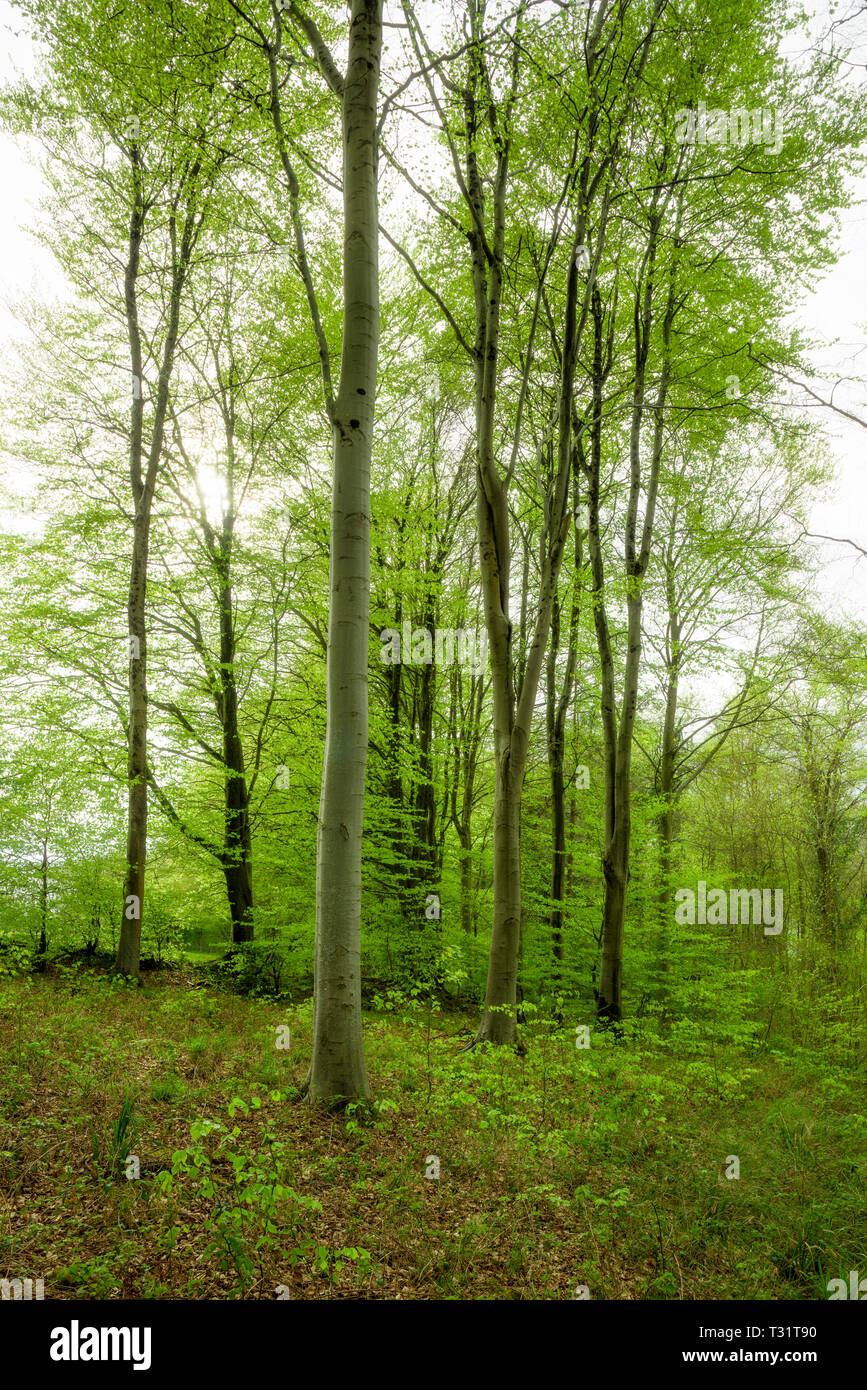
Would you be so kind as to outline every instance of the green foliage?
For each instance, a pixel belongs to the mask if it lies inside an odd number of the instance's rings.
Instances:
[[[220,973],[239,993],[261,998],[285,998],[288,992],[284,987],[287,975],[288,959],[277,940],[256,940],[233,946],[220,963]]]
[[[234,1271],[234,1293],[243,1293],[259,1270],[264,1252],[278,1250],[289,1266],[311,1258],[322,1264],[315,1239],[306,1234],[313,1214],[322,1210],[319,1202],[296,1191],[286,1179],[295,1166],[289,1145],[278,1134],[274,1119],[265,1118],[252,1148],[239,1123],[229,1127],[215,1120],[194,1121],[189,1131],[193,1144],[172,1154],[171,1169],[162,1171],[156,1178],[158,1190],[169,1198],[172,1211],[185,1191],[202,1195],[210,1204],[208,1253],[215,1257],[221,1269]],[[236,1096],[227,1106],[230,1120],[239,1113],[245,1121],[262,1108],[262,1099],[255,1094],[248,1103]],[[185,1228],[169,1217],[163,1238],[170,1250]],[[273,1105],[285,1100],[279,1091],[270,1092],[266,1100]],[[298,1243],[287,1247],[285,1241],[298,1237]]]
[[[91,1122],[89,1134],[94,1172],[102,1177],[107,1187],[123,1176],[126,1159],[137,1143],[138,1124],[135,1112],[137,1096],[131,1089],[124,1093],[116,1117],[107,1125],[100,1126]]]

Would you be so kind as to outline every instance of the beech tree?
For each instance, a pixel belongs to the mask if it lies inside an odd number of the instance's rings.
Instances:
[[[315,21],[293,0],[273,4],[271,36],[233,0],[231,5],[255,33],[267,64],[269,109],[279,159],[285,178],[295,239],[295,262],[304,285],[319,351],[325,408],[333,439],[333,456],[327,668],[327,720],[317,847],[314,1044],[308,1085],[311,1099],[330,1103],[368,1097],[369,1089],[362,1042],[360,944],[361,922],[361,859],[368,732],[368,673],[370,558],[370,477],[379,336],[378,209],[378,100],[382,29],[382,0],[353,0],[349,21],[347,67],[342,75]],[[335,389],[331,350],[324,331],[313,273],[308,259],[298,181],[287,136],[281,74],[284,20],[295,26],[340,107],[342,138],[343,280],[340,368]]]
[[[572,427],[575,369],[589,312],[594,277],[604,250],[621,127],[630,110],[665,0],[658,0],[636,47],[624,33],[625,3],[611,9],[605,3],[575,23],[566,41],[548,25],[532,35],[523,3],[511,18],[486,33],[487,5],[469,0],[457,68],[444,73],[409,1],[404,6],[416,55],[451,160],[466,225],[433,202],[446,224],[464,233],[469,249],[474,312],[472,335],[461,332],[453,312],[447,316],[474,370],[478,534],[487,627],[491,653],[497,786],[494,826],[494,906],[487,990],[477,1041],[510,1042],[517,1035],[515,1010],[521,926],[520,807],[530,729],[564,548],[570,528],[570,481],[573,450]],[[510,165],[518,116],[527,125],[529,92],[521,89],[523,52],[531,38],[569,61],[579,52],[583,79],[577,93],[567,92],[568,105],[580,112],[586,145],[573,142],[568,163],[553,175],[559,186],[550,227],[535,265],[535,292],[529,306],[529,326],[522,350],[509,461],[504,470],[496,461],[495,428],[499,400],[502,297],[511,249]],[[556,467],[541,498],[545,521],[540,543],[541,569],[536,612],[528,624],[526,653],[518,652],[517,630],[510,616],[511,545],[508,494],[521,446],[521,419],[530,383],[537,328],[545,301],[546,277],[567,226],[571,226],[561,334],[558,397],[552,428],[557,440]],[[446,96],[437,89],[433,74],[440,74]]]

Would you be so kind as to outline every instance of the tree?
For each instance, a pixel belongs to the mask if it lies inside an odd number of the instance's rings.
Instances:
[[[370,540],[370,473],[379,336],[377,100],[382,42],[382,0],[353,0],[349,22],[347,69],[342,76],[316,23],[293,1],[272,6],[276,34],[273,40],[232,0],[232,7],[246,19],[258,37],[268,68],[269,109],[280,161],[286,180],[296,241],[296,265],[304,283],[319,348],[326,411],[333,438],[333,467],[327,655],[327,721],[317,848],[314,1043],[308,1086],[311,1099],[330,1103],[368,1097],[369,1090],[362,1040],[360,950],[361,918],[361,856],[367,752]],[[282,14],[288,15],[312,50],[325,82],[340,102],[342,130],[343,273],[341,360],[337,390],[333,390],[331,360],[305,245],[298,184],[284,124],[279,65],[283,39]]]

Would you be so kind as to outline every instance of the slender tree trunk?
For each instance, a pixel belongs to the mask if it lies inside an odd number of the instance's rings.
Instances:
[[[496,776],[494,827],[494,915],[485,1006],[476,1041],[513,1042],[517,1034],[517,980],[521,930],[520,825],[523,782],[531,723],[550,626],[564,547],[569,525],[569,488],[572,460],[572,409],[574,374],[578,345],[577,320],[578,280],[574,245],[568,280],[561,372],[557,470],[546,499],[539,598],[532,640],[523,670],[520,694],[516,702],[513,683],[512,632],[508,617],[508,526],[503,489],[493,464],[492,418],[493,386],[488,373],[496,374],[496,350],[487,349],[477,410],[480,455],[479,530],[488,627],[492,650]]]
[[[620,717],[613,749],[609,748],[609,782],[607,804],[607,838],[603,856],[605,888],[602,931],[602,954],[596,1012],[601,1020],[619,1024],[622,1017],[623,943],[631,830],[631,762],[642,647],[642,588],[650,558],[663,443],[663,424],[671,364],[671,332],[675,311],[676,256],[671,265],[662,334],[662,360],[660,382],[653,408],[654,430],[643,523],[639,533],[638,510],[642,483],[640,463],[641,431],[645,408],[646,377],[653,312],[654,272],[661,214],[655,204],[651,213],[644,286],[636,291],[634,320],[636,364],[630,444],[630,489],[626,523],[625,566],[627,585],[627,646]],[[679,213],[674,245],[679,244]],[[598,512],[596,550],[601,565],[598,544]]]
[[[516,1037],[517,982],[521,919],[520,822],[521,800],[520,788],[515,788],[513,770],[507,765],[497,780],[494,817],[494,913],[483,1018],[477,1034],[477,1040],[500,1044],[514,1041]]]
[[[407,853],[405,829],[404,788],[402,773],[402,765],[404,753],[403,686],[403,663],[399,661],[384,668],[388,695],[388,715],[389,719],[387,753],[386,792],[390,807],[388,832],[394,863],[401,866]],[[395,628],[400,633],[402,626],[402,607],[398,606]],[[403,895],[402,882],[399,878],[401,899]]]
[[[39,898],[40,920],[40,935],[37,956],[37,970],[44,971],[48,946],[47,935],[48,881],[48,840],[46,836],[42,843],[42,853],[40,873],[40,889]]]
[[[115,970],[131,977],[138,977],[144,884],[147,825],[147,715],[145,601],[150,505],[142,475],[143,439],[143,356],[138,318],[137,283],[144,216],[139,150],[132,146],[133,202],[130,219],[128,260],[125,275],[125,304],[132,373],[132,394],[130,424],[130,477],[134,507],[133,544],[127,609],[129,642],[127,757],[128,788],[126,862],[121,925]]]
[[[564,890],[567,855],[565,793],[565,737],[567,717],[574,686],[580,606],[581,570],[583,559],[580,529],[578,523],[579,490],[576,476],[574,492],[575,504],[575,567],[566,659],[562,688],[558,698],[556,685],[557,659],[560,643],[560,598],[555,594],[552,615],[547,671],[547,742],[551,787],[552,821],[551,907],[550,923],[556,982],[560,979],[563,956]]]
[[[452,697],[450,709],[449,738],[454,747],[454,773],[450,791],[451,821],[457,834],[460,848],[461,890],[461,926],[465,935],[475,934],[474,910],[473,851],[472,819],[476,772],[481,741],[481,716],[486,678],[482,673],[470,679],[468,700],[464,703],[463,676],[457,667],[452,674]],[[458,805],[458,786],[461,790],[460,809]]]
[[[670,939],[669,924],[672,911],[672,882],[674,819],[674,802],[670,791],[667,797],[664,793],[665,803],[658,819],[659,851],[659,877],[657,955],[661,995],[666,993],[665,981],[669,966]]]
[[[406,897],[403,867],[409,852],[406,829],[407,814],[404,802],[404,784],[402,770],[406,755],[405,742],[404,695],[405,687],[403,660],[385,665],[383,673],[387,692],[388,722],[386,754],[385,790],[390,808],[387,823],[387,833],[394,865],[398,866],[395,878],[401,914],[406,920],[411,909]],[[396,522],[397,539],[394,569],[397,578],[404,573],[406,566],[405,552],[407,523],[413,493],[409,491],[403,499],[403,514]],[[403,594],[399,583],[392,626],[401,634],[404,619]],[[380,572],[387,568],[385,556],[380,555]]]
[[[676,809],[675,782],[676,727],[679,683],[681,626],[675,609],[674,576],[669,553],[666,577],[669,612],[664,722],[660,754],[658,786],[662,807],[658,820],[659,850],[659,884],[657,900],[657,953],[660,995],[664,998],[667,994],[666,980],[669,962],[670,938],[669,927],[672,911],[671,879],[673,858],[674,819]]]
[[[330,1102],[368,1097],[369,1087],[362,1038],[360,954],[362,833],[368,732],[368,678],[370,527],[370,470],[379,332],[377,156],[377,102],[382,34],[382,0],[353,0],[350,24],[348,65],[343,96],[344,254],[344,315],[340,385],[333,409],[333,480],[330,562],[330,602],[327,660],[327,723],[317,851],[317,910],[315,960],[315,1017],[309,1092],[312,1099]]]
[[[252,941],[254,934],[254,904],[252,852],[248,794],[238,731],[231,737],[227,730],[223,738],[226,751],[225,812],[224,847],[222,864],[230,910],[233,943]],[[234,768],[229,758],[237,755],[239,765]]]
[[[556,662],[560,640],[560,611],[559,598],[555,596],[548,657],[546,699],[547,741],[551,796],[552,845],[551,856],[551,896],[550,923],[552,950],[556,970],[563,958],[562,936],[563,930],[563,887],[566,855],[564,754],[565,742],[563,722],[557,720],[558,706],[556,683]]]
[[[426,980],[433,978],[441,941],[441,916],[426,913],[427,899],[437,885],[437,824],[433,766],[433,726],[436,684],[435,661],[430,661],[417,670],[413,714],[418,726],[418,752],[411,798],[412,841],[404,878],[404,893],[408,910],[406,967],[413,979]],[[440,624],[434,593],[441,566],[435,562],[431,570],[429,556],[426,571],[428,593],[422,617],[422,627],[433,635]]]
[[[630,759],[618,749],[614,788],[616,810],[613,833],[607,842],[603,858],[603,870],[605,886],[603,915],[602,956],[598,997],[598,1018],[618,1023],[622,1016],[622,976],[623,942],[631,824],[630,779]]]
[[[551,769],[552,799],[552,850],[551,893],[552,905],[550,919],[552,954],[558,967],[563,962],[563,929],[564,917],[563,894],[565,873],[566,849],[564,782],[562,758],[555,754],[556,760]],[[559,980],[559,969],[556,974]]]
[[[249,796],[243,747],[239,726],[238,696],[235,669],[236,643],[231,575],[234,522],[234,507],[233,503],[224,515],[219,554],[220,594],[220,712],[223,735],[223,755],[225,766],[223,868],[230,910],[233,943],[237,944],[252,940],[254,933],[254,910]],[[229,474],[230,486],[233,490],[233,460],[230,460]]]
[[[167,319],[146,468],[143,447],[143,358],[138,313],[137,284],[144,215],[140,162],[137,147],[132,146],[133,198],[129,231],[129,252],[125,275],[125,305],[133,381],[130,440],[130,478],[134,506],[133,543],[127,608],[129,643],[129,702],[127,775],[128,791],[126,862],[122,916],[115,970],[129,977],[138,978],[144,893],[148,809],[146,592],[152,503],[163,447],[168,398],[178,336],[181,302],[193,248],[202,223],[195,210],[199,162],[194,160],[186,175],[188,202],[180,242],[174,254]],[[175,209],[170,216],[170,236],[174,246],[177,226]]]
[[[473,893],[472,847],[469,835],[459,835],[460,847],[461,893],[461,928],[463,933],[468,936],[472,934],[473,926],[472,900]]]
[[[565,864],[564,905],[569,903],[572,899],[575,883],[575,834],[578,817],[578,807],[577,798],[573,789],[569,804],[569,811],[567,833],[567,841],[568,849]]]
[[[118,972],[134,978],[138,977],[144,892],[148,812],[147,783],[147,694],[145,616],[150,507],[145,508],[139,503],[134,524],[132,565],[127,609],[131,651],[129,661],[129,713],[127,771],[128,787],[126,865],[123,914],[115,968]]]

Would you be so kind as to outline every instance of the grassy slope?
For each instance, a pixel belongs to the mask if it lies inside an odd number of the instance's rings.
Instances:
[[[528,1053],[459,1053],[472,1021],[461,1015],[428,1014],[424,1004],[366,1018],[366,1043],[375,1113],[328,1115],[294,1102],[309,1060],[311,1009],[237,997],[201,986],[195,969],[153,975],[141,991],[83,974],[3,981],[0,991],[0,1277],[44,1278],[46,1297],[273,1298],[280,1284],[294,1297],[573,1298],[583,1284],[594,1298],[826,1298],[826,1280],[866,1266],[864,1077],[832,1069],[820,1055],[723,1054],[708,1041],[687,1057],[645,1042],[614,1045],[594,1032],[589,1050],[576,1050],[573,1033],[527,1027]],[[203,1140],[169,1188],[157,1176],[190,1141],[190,1124],[205,1117],[226,1126]],[[130,1132],[117,1132],[127,1088],[135,1095]],[[130,1152],[139,1157],[140,1177],[128,1181],[117,1165]],[[276,1048],[278,1024],[292,1028],[289,1051]],[[740,1159],[740,1179],[724,1176],[729,1154]],[[233,1096],[262,1106],[227,1114]],[[440,1180],[425,1177],[428,1156],[439,1158]]]

